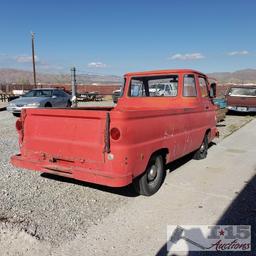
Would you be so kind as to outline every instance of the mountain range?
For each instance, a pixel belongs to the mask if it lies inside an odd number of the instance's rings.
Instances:
[[[233,72],[223,72],[209,73],[208,76],[214,78],[218,80],[219,84],[230,83],[242,84],[245,83],[256,83],[256,69],[246,69]],[[22,84],[33,84],[33,77],[32,72],[23,70],[13,69],[0,69],[0,84],[9,84],[13,83]],[[106,75],[78,74],[76,78],[78,84],[120,84],[122,80],[121,76],[110,75]],[[37,82],[44,84],[69,84],[71,79],[69,74],[53,74],[37,73]]]
[[[33,84],[33,73],[29,71],[14,69],[0,69],[0,84],[10,84],[14,83],[19,84]],[[118,76],[110,75],[101,75],[83,74],[79,74],[75,77],[78,84],[88,84],[88,85],[96,83],[97,84],[120,84],[122,79]],[[37,73],[36,75],[37,79],[37,83],[46,84],[71,84],[71,74],[55,74]]]
[[[211,73],[207,75],[210,77],[212,77],[218,80],[219,84],[227,83],[244,84],[252,83],[256,83],[256,69],[243,69],[245,70],[240,70],[233,72],[221,72]]]

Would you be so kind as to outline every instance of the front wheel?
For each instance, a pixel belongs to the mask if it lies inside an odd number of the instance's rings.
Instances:
[[[208,134],[206,134],[202,143],[200,147],[195,153],[193,159],[198,160],[205,159],[207,157],[208,151],[208,143],[209,145],[208,138]]]
[[[140,176],[135,179],[133,184],[135,189],[137,193],[142,194],[140,195],[150,196],[157,192],[161,186],[163,182],[164,174],[164,166],[163,159],[162,155],[158,155],[151,157],[145,172]]]

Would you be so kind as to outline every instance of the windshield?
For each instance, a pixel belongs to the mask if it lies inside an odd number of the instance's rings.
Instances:
[[[32,90],[30,91],[24,95],[22,96],[25,97],[52,97],[52,90]]]
[[[228,95],[232,96],[236,96],[251,97],[256,97],[256,88],[231,88],[228,94]]]

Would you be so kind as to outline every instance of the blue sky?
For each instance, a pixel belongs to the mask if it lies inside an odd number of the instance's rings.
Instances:
[[[31,41],[30,30],[35,32],[35,38],[37,61],[37,69],[43,72],[69,72],[70,67],[75,65],[80,73],[114,74],[120,75],[126,72],[156,69],[183,68],[190,68],[197,69],[203,72],[232,71],[248,68],[256,68],[256,35],[255,31],[256,21],[256,0],[250,0],[131,0],[127,1],[117,0],[90,0],[58,0],[30,1],[22,0],[2,0],[0,7],[0,68],[10,68],[31,69]]]

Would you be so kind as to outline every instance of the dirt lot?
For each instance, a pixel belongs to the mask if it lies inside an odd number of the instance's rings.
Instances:
[[[19,169],[12,167],[9,161],[10,156],[18,152],[17,135],[14,126],[16,118],[4,111],[0,113],[0,195],[1,199],[0,210],[0,242],[6,234],[4,230],[12,230],[21,231],[39,240],[47,242],[54,246],[74,238],[78,235],[85,236],[89,227],[99,224],[106,216],[116,211],[118,208],[132,200],[137,195],[130,191],[130,187],[119,189],[113,189],[104,187],[57,177]],[[215,141],[217,143],[224,138],[250,121],[254,117],[243,115],[228,115],[225,121],[219,124],[220,138]]]

